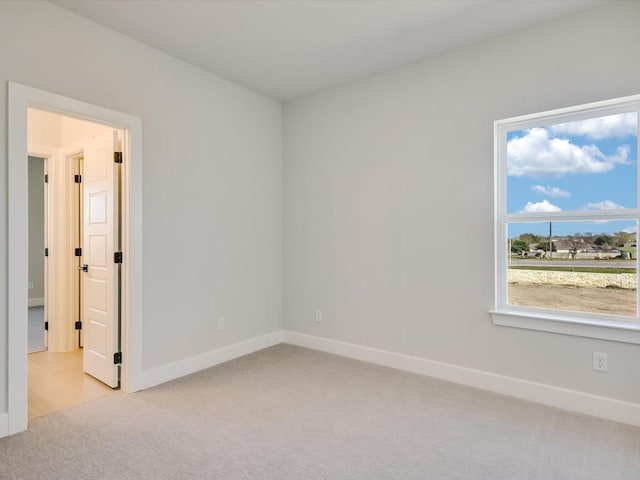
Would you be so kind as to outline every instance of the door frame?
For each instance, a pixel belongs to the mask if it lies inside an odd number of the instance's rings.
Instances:
[[[8,321],[7,354],[7,410],[9,435],[26,430],[28,425],[28,363],[27,359],[28,257],[28,185],[27,154],[28,150],[27,109],[34,108],[107,125],[124,131],[123,154],[122,221],[123,228],[122,247],[123,253],[122,276],[122,324],[121,331],[123,359],[121,369],[121,389],[129,394],[142,388],[142,161],[142,122],[140,118],[13,82],[8,82],[8,176],[8,282],[7,315]]]
[[[52,162],[58,155],[60,149],[28,142],[28,156],[33,157],[42,158],[44,163],[44,174],[48,176],[48,170]],[[51,241],[50,234],[51,202],[49,184],[43,180],[44,196],[44,245],[45,249],[50,248]],[[49,288],[51,284],[49,280],[49,264],[47,256],[43,257],[44,267],[44,316],[43,321],[47,320],[49,304],[48,303],[50,298]],[[44,343],[45,349],[48,349],[48,332],[44,329]],[[28,249],[26,254],[30,255]]]
[[[51,237],[60,237],[60,231],[65,239],[63,243],[70,253],[79,243],[75,237],[80,237],[80,229],[78,225],[73,226],[66,222],[58,224],[49,221],[52,217],[52,208],[61,214],[57,205],[62,197],[67,198],[63,202],[69,202],[67,206],[76,206],[77,210],[74,217],[73,209],[63,208],[65,217],[71,216],[75,219],[79,219],[80,211],[79,199],[71,199],[71,190],[78,185],[72,182],[73,175],[80,173],[70,162],[77,162],[83,151],[83,142],[76,142],[64,148],[45,146],[28,142],[28,155],[43,158],[47,165],[48,182],[43,183],[47,186],[45,201],[45,248],[53,249],[60,248],[59,244],[53,241]],[[77,331],[69,324],[63,329],[48,320],[50,316],[57,318],[56,313],[65,313],[59,318],[67,318],[69,322],[76,312],[71,312],[71,308],[80,303],[79,286],[75,289],[69,285],[72,280],[69,276],[77,273],[78,257],[70,257],[65,259],[63,268],[53,262],[51,257],[45,257],[45,319],[49,324],[49,331],[45,330],[45,345],[48,350],[51,344],[56,346],[65,345],[65,349],[55,351],[66,351],[72,347],[79,348]],[[56,294],[55,287],[56,282],[66,286]],[[60,309],[57,298],[64,297],[63,304],[66,308]],[[62,188],[55,183],[63,176],[65,180]],[[55,282],[62,277],[65,281]]]

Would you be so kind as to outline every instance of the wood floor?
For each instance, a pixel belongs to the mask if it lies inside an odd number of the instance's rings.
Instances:
[[[82,349],[66,353],[51,353],[46,351],[29,354],[28,416],[30,420],[36,417],[108,395],[120,392],[103,384],[82,371]]]

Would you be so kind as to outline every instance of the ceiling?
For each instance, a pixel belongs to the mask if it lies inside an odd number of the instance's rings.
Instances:
[[[52,0],[55,4],[227,79],[278,100],[289,100],[386,70],[415,62],[460,47],[485,40],[594,6],[605,4],[607,0],[302,0]]]

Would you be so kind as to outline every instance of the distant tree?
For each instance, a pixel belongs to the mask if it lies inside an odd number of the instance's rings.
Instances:
[[[520,254],[523,252],[528,252],[529,250],[529,244],[526,242],[520,239],[516,239],[511,241],[511,252],[513,253]]]
[[[618,232],[616,232],[613,236],[614,246],[618,247],[622,247],[627,243],[631,242],[633,239],[633,235],[629,233],[622,231]]]
[[[520,235],[519,235],[518,239],[524,242],[528,245],[536,243],[536,244],[541,242],[545,239],[544,238],[538,235],[536,235],[532,233],[524,233]]]
[[[580,234],[581,237],[584,242],[590,245],[594,243],[594,240],[596,236],[593,233],[589,232],[585,232],[584,234]]]
[[[593,244],[604,248],[608,247],[610,248],[613,244],[614,246],[614,240],[612,236],[607,234],[602,234],[597,236],[596,236],[594,240],[593,239]]]

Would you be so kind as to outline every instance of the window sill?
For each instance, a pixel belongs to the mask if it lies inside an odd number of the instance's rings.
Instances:
[[[640,324],[622,321],[579,318],[559,314],[539,313],[530,311],[508,310],[490,310],[490,314],[494,324],[504,326],[591,338],[627,343],[640,344]]]

